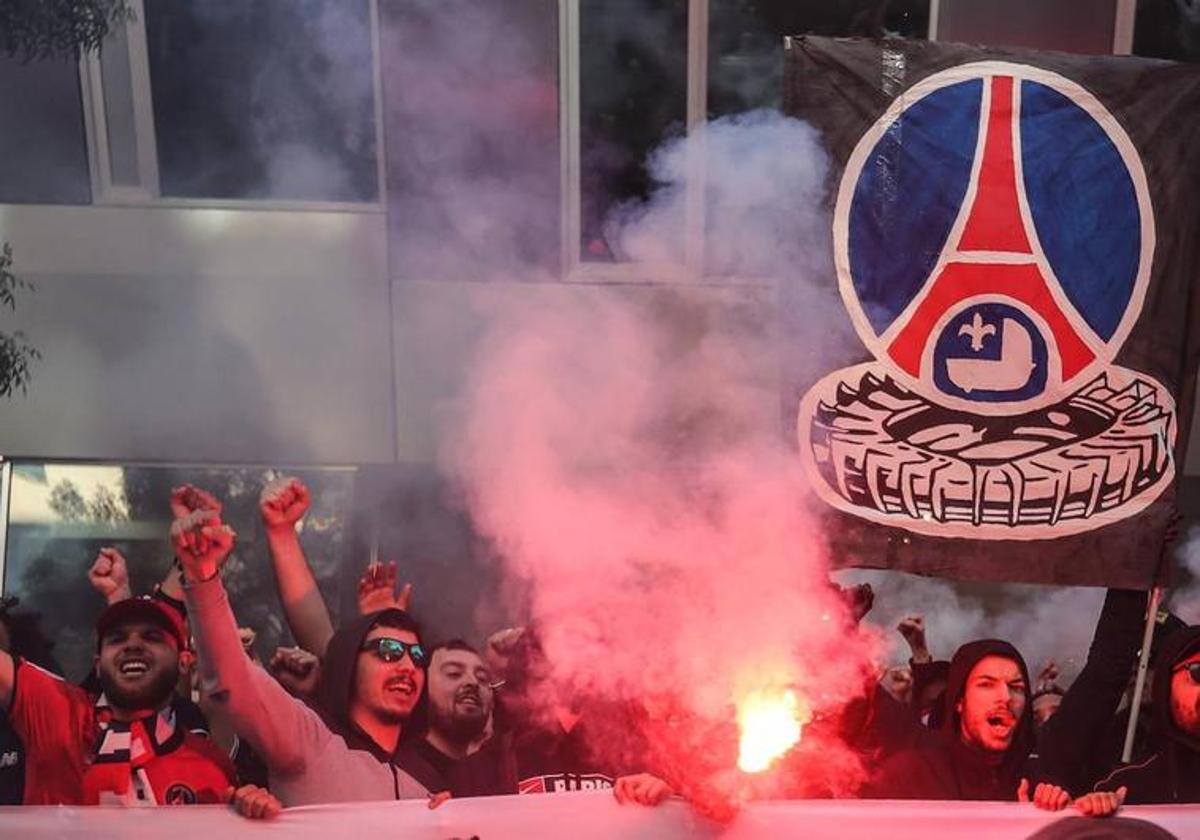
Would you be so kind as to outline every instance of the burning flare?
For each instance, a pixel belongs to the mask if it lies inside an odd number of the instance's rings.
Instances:
[[[810,718],[807,707],[800,702],[792,689],[781,691],[752,691],[737,702],[737,715],[740,734],[738,765],[741,770],[748,773],[762,772],[800,741],[803,726]]]

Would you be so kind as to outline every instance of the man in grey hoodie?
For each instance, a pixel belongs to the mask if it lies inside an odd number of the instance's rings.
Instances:
[[[267,764],[271,790],[286,807],[318,803],[429,797],[430,792],[395,764],[394,755],[401,736],[423,699],[427,664],[417,625],[403,610],[389,609],[358,617],[339,628],[328,645],[317,690],[319,712],[288,693],[273,677],[246,657],[219,573],[232,548],[235,536],[214,511],[201,510],[175,521],[170,532],[184,575],[187,608],[200,659],[202,681],[217,714],[224,714],[239,736],[249,742]]]

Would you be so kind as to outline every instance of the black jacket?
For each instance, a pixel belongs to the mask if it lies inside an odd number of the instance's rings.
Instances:
[[[1173,667],[1200,649],[1200,626],[1191,626],[1177,632],[1166,641],[1158,659],[1153,682],[1153,727],[1156,750],[1148,759],[1116,770],[1096,785],[1097,790],[1114,791],[1121,787],[1128,787],[1126,802],[1130,804],[1200,803],[1200,738],[1180,730],[1173,721],[1170,702]]]
[[[1130,590],[1108,590],[1084,667],[1066,693],[1057,712],[1038,732],[1039,763],[1045,778],[1067,789],[1076,796],[1089,791],[1119,756],[1125,730],[1116,733],[1113,720],[1137,660],[1143,627],[1147,597],[1145,592]]]
[[[1020,779],[1029,771],[1027,765],[1033,745],[1033,726],[1032,711],[1028,702],[1016,726],[1010,747],[997,762],[992,755],[963,742],[960,733],[960,718],[955,708],[965,692],[967,678],[976,664],[986,656],[1001,656],[1016,661],[1027,684],[1029,679],[1026,665],[1018,651],[1009,643],[998,640],[981,640],[962,645],[951,660],[946,692],[946,712],[940,728],[923,733],[916,745],[898,752],[885,762],[864,790],[864,797],[893,799],[996,800],[1015,800]]]

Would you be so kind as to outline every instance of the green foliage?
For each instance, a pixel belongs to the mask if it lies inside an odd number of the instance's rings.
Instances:
[[[0,51],[24,61],[54,57],[76,58],[83,52],[96,52],[112,27],[125,21],[132,14],[127,0],[3,0],[0,4]]]
[[[26,393],[31,377],[31,362],[41,358],[40,352],[30,344],[22,331],[18,330],[11,333],[0,332],[0,397],[12,396],[19,390],[22,394]],[[10,270],[12,263],[12,249],[10,243],[5,243],[0,250],[0,307],[7,306],[10,311],[15,310],[17,291],[33,289],[32,285],[14,275]]]

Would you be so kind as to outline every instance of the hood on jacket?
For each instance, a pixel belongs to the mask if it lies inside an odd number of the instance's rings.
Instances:
[[[357,728],[350,719],[350,712],[358,657],[363,643],[371,629],[387,617],[409,625],[420,641],[421,637],[419,626],[406,611],[392,608],[355,617],[339,625],[327,646],[316,694],[318,709],[330,729],[343,737],[351,748],[369,751],[385,762],[391,759],[394,751],[385,751]],[[427,700],[427,684],[422,691],[411,718],[403,727],[403,735],[417,730],[424,719]]]
[[[961,716],[957,708],[965,693],[967,680],[973,668],[985,657],[997,656],[1016,661],[1027,688],[1031,685],[1026,663],[1017,649],[1006,641],[994,639],[983,639],[964,644],[955,653],[950,663],[941,728],[944,733],[955,738],[959,737]],[[1034,726],[1031,703],[1027,694],[1027,700],[1002,764],[1005,770],[1015,773],[1032,751],[1034,743]]]
[[[1193,625],[1177,630],[1165,639],[1157,655],[1151,695],[1154,707],[1154,721],[1158,733],[1194,751],[1200,752],[1200,737],[1183,732],[1175,725],[1171,710],[1171,684],[1175,666],[1181,661],[1200,651],[1200,625]]]

